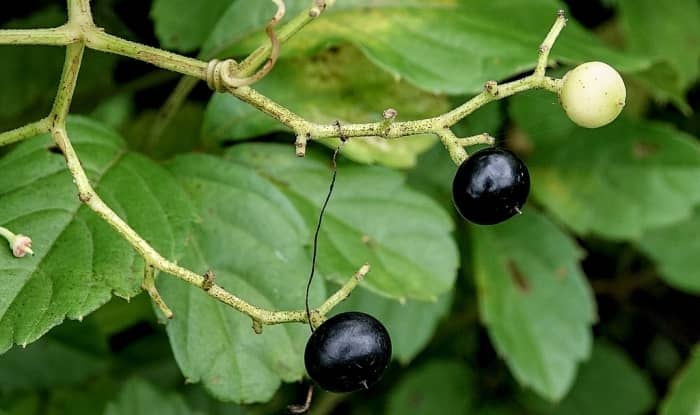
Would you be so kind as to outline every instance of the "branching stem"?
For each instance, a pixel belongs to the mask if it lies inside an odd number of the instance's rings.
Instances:
[[[185,101],[187,97],[201,79],[196,77],[185,76],[178,83],[159,112],[157,119],[151,130],[149,140],[153,142],[157,141],[160,136]],[[285,42],[320,14],[322,10],[317,6],[318,1],[314,0],[313,6],[308,10],[304,10],[284,24],[276,33],[277,39],[280,45]],[[272,42],[264,42],[239,64],[238,73],[242,76],[251,76],[255,70],[267,60],[271,53],[272,47]],[[222,54],[222,50],[213,50],[203,57],[209,60]]]
[[[544,76],[548,61],[549,55],[554,44],[561,31],[562,31],[567,21],[564,10],[559,10],[554,24],[540,46],[539,51],[539,56],[534,73],[537,76]]]
[[[165,259],[107,205],[93,189],[69,138],[66,123],[75,89],[85,48],[126,56],[218,86],[291,128],[297,135],[296,151],[298,155],[303,155],[308,140],[338,137],[337,124],[320,124],[311,122],[248,86],[236,86],[225,82],[232,77],[221,76],[219,71],[210,71],[210,63],[126,40],[109,34],[94,25],[88,0],[67,0],[69,20],[66,24],[57,28],[21,30],[0,30],[0,45],[28,44],[66,46],[66,53],[63,71],[52,110],[46,118],[0,134],[0,145],[5,145],[48,132],[62,152],[77,188],[79,199],[110,225],[143,257],[145,264],[143,287],[166,317],[172,317],[172,312],[158,292],[155,283],[156,272],[160,271],[174,276],[201,289],[209,296],[251,317],[256,332],[261,331],[263,325],[291,322],[307,323],[309,319],[305,310],[275,311],[257,307],[241,299],[215,283],[211,274],[201,275]],[[343,124],[342,132],[346,138],[376,136],[391,139],[412,135],[431,133],[439,137],[455,162],[459,164],[468,157],[463,147],[481,143],[492,144],[494,139],[486,133],[459,139],[451,130],[452,126],[485,104],[533,88],[545,89],[557,93],[561,87],[561,80],[550,78],[544,75],[550,49],[566,21],[561,12],[542,45],[535,72],[530,76],[501,85],[493,81],[486,82],[484,91],[453,110],[437,117],[407,121],[395,121],[395,113],[378,122],[359,124]],[[270,35],[270,29],[281,17],[284,8],[278,8],[278,13],[268,29],[271,42],[265,42],[236,68],[236,76],[250,76],[265,62],[274,61],[274,49],[321,13],[325,5],[333,3],[314,0],[310,8],[292,19],[275,34]],[[310,311],[311,324],[320,325],[328,312],[347,297],[369,271],[369,265],[365,264],[336,292],[317,308]],[[179,90],[178,97],[186,96],[190,83]],[[221,78],[211,79],[213,73]]]
[[[64,25],[56,28],[38,29],[6,29],[0,30],[0,45],[38,45],[65,46],[69,44],[74,43],[78,40],[78,34],[73,31],[68,27]]]
[[[0,133],[0,146],[6,145],[49,132],[51,123],[48,117],[40,120],[36,121],[6,132]]]

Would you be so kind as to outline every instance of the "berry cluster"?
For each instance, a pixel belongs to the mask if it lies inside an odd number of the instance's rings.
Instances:
[[[530,177],[526,165],[510,151],[498,148],[488,148],[475,153],[460,165],[453,180],[453,203],[462,217],[477,224],[490,225],[502,222],[520,212],[527,199],[530,188]],[[563,79],[560,94],[561,105],[570,119],[580,126],[588,128],[601,127],[613,121],[620,113],[625,104],[626,92],[623,80],[615,70],[607,64],[599,62],[587,62],[568,72]]]
[[[305,366],[310,377],[323,389],[334,392],[350,392],[368,388],[378,382],[390,362],[391,354],[391,340],[386,328],[372,316],[358,312],[346,312],[337,315],[324,322],[311,334],[305,349]],[[459,166],[453,181],[453,203],[462,217],[477,224],[488,225],[500,223],[521,212],[530,192],[530,175],[524,162],[511,152],[505,149],[491,147],[476,152]],[[574,68],[562,80],[560,99],[563,108],[571,120],[581,126],[589,128],[599,127],[611,122],[620,114],[625,102],[625,87],[619,74],[608,65],[598,62],[589,62]]]

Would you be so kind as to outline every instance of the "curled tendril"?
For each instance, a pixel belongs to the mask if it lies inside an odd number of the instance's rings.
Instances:
[[[271,48],[269,57],[263,66],[254,74],[248,77],[239,78],[235,76],[238,64],[235,60],[231,59],[220,61],[215,59],[210,61],[207,70],[207,83],[210,88],[219,92],[223,92],[230,88],[234,88],[251,85],[265,77],[271,70],[274,66],[280,54],[280,43],[275,31],[275,27],[282,19],[286,12],[286,7],[283,0],[272,0],[278,8],[275,14],[267,25],[265,31],[270,41]]]

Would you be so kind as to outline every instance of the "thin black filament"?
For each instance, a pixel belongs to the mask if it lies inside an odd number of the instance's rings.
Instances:
[[[340,134],[341,142],[335,150],[332,157],[332,161],[331,165],[332,169],[332,176],[328,191],[320,212],[314,235],[312,253],[312,257],[311,270],[308,279],[305,296],[305,307],[308,323],[312,333],[314,329],[311,319],[311,316],[309,304],[309,293],[312,281],[314,276],[316,265],[318,243],[318,239],[324,215],[328,204],[334,189],[337,175],[337,157],[340,150],[347,139],[347,138]],[[340,124],[336,123],[339,129],[340,131]]]

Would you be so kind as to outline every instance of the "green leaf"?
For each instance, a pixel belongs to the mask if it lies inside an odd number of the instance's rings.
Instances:
[[[700,383],[700,347],[696,347],[687,365],[675,379],[671,385],[670,389],[661,406],[660,415],[696,415],[700,414]]]
[[[151,16],[155,24],[155,31],[160,43],[164,48],[177,50],[183,52],[189,52],[199,49],[208,36],[213,25],[220,20],[223,12],[233,3],[246,3],[233,0],[209,0],[203,1],[175,0],[155,0],[152,5]]]
[[[0,48],[0,59],[3,63],[0,67],[0,116],[7,117],[14,117],[46,98],[52,96],[56,88],[61,71],[63,52],[60,48],[45,46],[27,46],[5,45]],[[62,24],[65,20],[65,13],[58,7],[50,7],[36,13],[25,19],[10,21],[4,28],[50,27]],[[48,102],[43,102],[48,110]]]
[[[525,213],[502,224],[489,227],[473,226],[473,263],[478,295],[480,315],[498,352],[505,360],[517,380],[549,400],[561,399],[574,381],[577,363],[588,357],[591,347],[591,326],[597,316],[591,292],[578,264],[582,252],[569,237],[549,221],[529,208]]]
[[[134,103],[130,94],[120,94],[113,97],[106,99],[94,108],[90,115],[91,118],[111,128],[118,129],[125,125],[129,125],[132,121],[133,113],[135,112]]]
[[[318,259],[319,268],[328,279],[343,283],[366,261],[373,269],[363,282],[364,286],[384,295],[396,298],[413,298],[423,300],[432,300],[452,287],[458,264],[458,252],[451,234],[453,224],[449,215],[433,201],[407,187],[403,176],[390,169],[340,162],[333,196],[327,208],[319,238]],[[326,196],[331,177],[328,158],[311,150],[303,160],[295,156],[291,145],[242,144],[232,147],[227,156],[233,160],[253,166],[285,192],[302,214],[309,229],[315,227],[322,202]]]
[[[416,357],[429,342],[438,324],[448,313],[451,302],[451,294],[443,294],[436,302],[425,302],[410,300],[402,302],[379,296],[364,289],[360,288],[354,291],[350,297],[334,310],[338,312],[347,311],[361,311],[371,314],[383,323],[391,335],[392,347],[392,357],[403,364],[407,364]]]
[[[202,273],[209,269],[215,271],[217,283],[230,290],[237,296],[257,306],[272,310],[294,310],[303,309],[309,258],[301,245],[309,236],[301,216],[283,194],[251,169],[210,156],[190,155],[177,158],[170,166],[198,209],[200,220],[195,224],[183,264]],[[200,289],[172,279],[159,278],[161,293],[177,317],[168,323],[167,330],[176,360],[189,382],[201,382],[216,398],[243,403],[268,401],[282,382],[299,380],[304,373],[302,355],[309,328],[301,324],[286,324],[266,327],[261,335],[254,335],[249,317],[213,299]],[[310,302],[319,305],[324,296],[320,285],[315,285]]]
[[[623,0],[618,2],[620,18],[620,25],[624,32],[627,48],[630,52],[646,55],[669,63],[677,76],[673,79],[666,78],[667,83],[675,81],[678,90],[683,93],[693,84],[700,74],[700,34],[697,30],[697,23],[700,19],[700,4],[695,0],[681,0],[670,2],[665,6],[662,13],[658,13],[658,2],[651,0]]]
[[[199,414],[191,411],[181,397],[176,394],[165,394],[157,390],[150,384],[142,380],[135,378],[126,382],[116,400],[108,404],[103,415],[151,415],[155,413],[165,415],[195,415]]]
[[[276,11],[274,3],[270,1],[233,1],[229,0],[230,5],[221,15],[216,24],[211,26],[212,30],[204,43],[201,55],[208,58],[217,57],[226,57],[231,56],[228,50],[239,43],[244,39],[253,35],[264,33],[264,29]],[[283,26],[286,21],[305,9],[309,7],[310,3],[303,1],[295,1],[286,3],[286,13],[281,24],[277,27]],[[262,42],[269,42],[267,39]]]
[[[534,197],[579,235],[593,234],[616,239],[636,239],[649,229],[671,224],[689,217],[700,200],[700,148],[694,138],[667,125],[645,121],[633,121],[623,118],[605,127],[593,130],[576,127],[556,104],[556,98],[549,95],[531,93],[514,98],[511,103],[512,115],[535,149],[526,161],[531,173]]]
[[[0,358],[0,389],[16,393],[20,390],[37,390],[78,383],[104,370],[107,365],[107,345],[94,328],[86,324],[66,323],[55,330],[49,335],[30,345],[26,348],[14,348]]]
[[[274,71],[256,85],[256,89],[286,106],[291,110],[312,121],[330,123],[339,120],[343,123],[350,122],[372,122],[381,120],[382,111],[393,106],[398,112],[398,120],[418,119],[441,114],[448,109],[447,99],[427,94],[378,70],[355,49],[347,47],[318,56],[312,60],[297,59],[278,62]],[[247,139],[275,131],[288,131],[284,125],[228,94],[215,94],[207,107],[202,134],[207,145],[220,145],[226,141]],[[367,163],[379,163],[392,167],[410,167],[415,164],[417,155],[431,147],[436,140],[434,136],[423,135],[393,140],[371,138],[350,140],[343,148],[343,154],[356,161]],[[335,148],[337,141],[324,140],[325,144]]]
[[[162,133],[157,138],[151,135],[152,127],[158,121],[158,112],[154,110],[143,111],[125,127],[125,134],[128,138],[129,146],[157,160],[167,160],[177,154],[193,151],[200,147],[200,131],[204,114],[204,107],[200,104],[185,102],[174,115]]]
[[[637,242],[642,251],[655,261],[662,277],[668,284],[678,289],[693,293],[700,294],[700,259],[696,254],[700,248],[700,242],[697,237],[700,232],[700,212],[696,211],[694,215],[688,219],[663,228],[654,229],[649,231]]]
[[[349,43],[356,45],[373,62],[397,78],[403,78],[425,90],[438,93],[459,94],[480,92],[485,81],[492,79],[502,80],[532,68],[536,64],[538,47],[554,22],[557,11],[565,6],[556,0],[518,0],[491,2],[474,0],[346,0],[333,5],[316,21],[297,34],[283,46],[283,56],[308,55],[330,45]],[[645,69],[652,64],[648,58],[624,54],[610,49],[574,21],[570,21],[553,50],[552,58],[565,63],[577,63],[593,60],[603,60],[623,71],[637,71]],[[242,55],[262,42],[262,35],[257,35],[225,51],[223,55]]]
[[[36,256],[19,259],[12,257],[8,249],[0,249],[0,272],[3,276],[3,287],[0,291],[0,350],[4,352],[14,343],[27,345],[67,318],[80,319],[107,302],[113,294],[127,298],[139,293],[144,262],[127,243],[105,222],[80,202],[62,156],[52,152],[53,144],[47,135],[24,142],[0,161],[0,207],[0,224],[14,231],[31,236]],[[68,133],[97,192],[108,205],[166,257],[177,259],[181,252],[192,215],[190,205],[185,195],[167,171],[141,156],[127,152],[123,140],[112,131],[84,118],[72,118],[68,126]]]
[[[390,393],[386,414],[392,415],[415,414],[468,414],[472,411],[476,397],[473,393],[475,386],[471,370],[458,361],[447,361],[433,360],[405,375]]]
[[[596,343],[590,360],[581,365],[577,378],[569,394],[559,403],[555,405],[541,404],[537,413],[555,415],[582,415],[586,414],[607,415],[634,415],[646,413],[653,408],[655,400],[655,392],[652,384],[648,377],[632,362],[622,349],[606,343]]]

